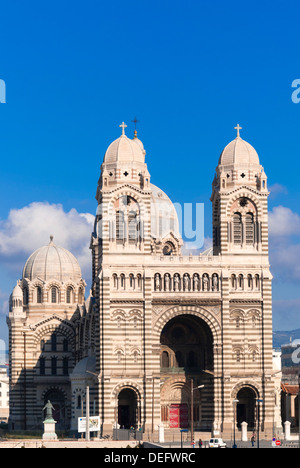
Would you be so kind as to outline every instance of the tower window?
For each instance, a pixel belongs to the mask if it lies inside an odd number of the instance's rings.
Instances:
[[[255,230],[254,217],[252,213],[247,213],[246,218],[246,244],[249,245],[253,245],[255,241]]]
[[[242,235],[242,217],[240,213],[235,213],[233,218],[234,240],[234,244],[237,245],[242,245],[242,240],[243,242]]]

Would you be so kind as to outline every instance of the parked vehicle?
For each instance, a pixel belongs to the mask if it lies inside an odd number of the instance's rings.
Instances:
[[[223,440],[219,438],[211,438],[209,442],[209,448],[226,448],[227,446],[225,442],[223,442]]]

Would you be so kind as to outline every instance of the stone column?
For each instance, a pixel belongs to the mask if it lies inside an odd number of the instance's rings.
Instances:
[[[290,439],[291,441],[291,423],[288,421],[287,420],[284,424],[284,430],[285,436],[285,440],[289,441]]]
[[[247,430],[248,424],[247,422],[243,422],[241,423],[242,431],[242,442],[246,442],[248,441],[248,437]]]

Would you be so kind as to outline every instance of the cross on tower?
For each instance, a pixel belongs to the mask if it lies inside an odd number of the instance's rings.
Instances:
[[[127,126],[123,121],[122,124],[121,123],[120,128],[122,128],[122,135],[125,135],[125,128],[127,128]]]
[[[241,128],[239,124],[238,123],[237,127],[234,128],[237,130],[237,137],[240,137],[240,130],[242,130],[242,126]]]
[[[135,132],[137,129],[137,123],[139,123],[139,120],[137,120],[136,116],[135,119],[131,121],[135,124]]]

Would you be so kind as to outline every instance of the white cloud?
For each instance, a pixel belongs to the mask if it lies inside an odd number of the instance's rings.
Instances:
[[[269,214],[269,232],[271,237],[283,237],[295,235],[300,235],[300,216],[296,213],[295,213],[290,209],[286,207],[282,206],[276,206]]]
[[[280,184],[276,183],[271,186],[269,186],[270,196],[273,199],[277,197],[277,195],[287,195],[288,193],[288,189],[284,186]]]
[[[14,270],[22,268],[24,263],[29,255],[38,248],[48,243],[50,235],[53,235],[55,243],[71,251],[77,258],[81,266],[85,278],[91,274],[91,253],[89,249],[90,239],[94,221],[94,216],[88,213],[80,213],[75,209],[65,212],[62,205],[58,204],[50,204],[46,202],[35,202],[23,208],[11,210],[6,220],[0,220],[0,259],[10,268]]]

